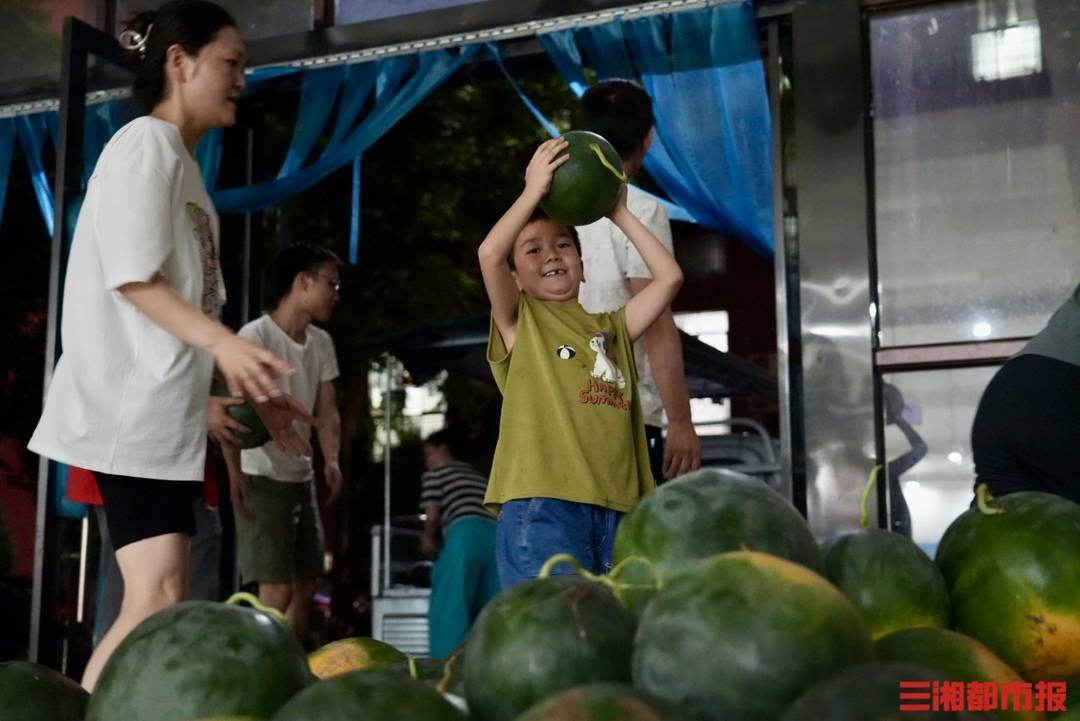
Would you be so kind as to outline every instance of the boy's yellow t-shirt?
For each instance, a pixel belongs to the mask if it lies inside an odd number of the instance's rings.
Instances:
[[[509,500],[542,497],[591,504],[624,512],[629,511],[643,494],[654,488],[639,401],[633,350],[626,327],[624,308],[610,314],[589,314],[576,302],[544,302],[522,294],[519,302],[517,332],[513,350],[508,353],[497,327],[491,322],[487,355],[497,384],[504,397],[499,437],[484,503],[493,511]]]

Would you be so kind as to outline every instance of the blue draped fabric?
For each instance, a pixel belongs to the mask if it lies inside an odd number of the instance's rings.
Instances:
[[[284,178],[294,173],[303,166],[323,129],[335,104],[345,72],[345,66],[337,66],[328,68],[309,71],[304,74],[298,116],[294,126],[292,139],[284,161],[276,178]]]
[[[613,78],[637,78],[652,98],[656,120],[654,141],[645,159],[645,168],[671,198],[701,225],[739,236],[762,255],[774,253],[771,145],[771,124],[768,98],[752,4],[746,0],[705,9],[627,20],[540,35],[538,39],[575,93],[584,79],[582,52],[601,80]]]
[[[204,135],[196,145],[194,156],[200,168],[207,191],[212,192],[216,186],[220,165],[224,134],[223,129],[215,128]]]
[[[250,212],[278,203],[310,187],[360,155],[464,63],[475,54],[477,46],[462,48],[458,54],[436,51],[415,56],[399,56],[379,60],[375,82],[376,100],[374,108],[353,127],[342,133],[338,143],[327,147],[318,159],[301,167],[287,176],[243,187],[217,190],[213,195],[214,204],[221,212]]]
[[[2,118],[0,122],[0,224],[2,224],[8,181],[14,152],[15,130],[14,118]]]
[[[33,189],[50,238],[54,230],[54,209],[53,196],[43,162],[42,158],[46,137],[49,133],[49,124],[46,116],[51,113],[37,113],[39,114],[19,116],[15,118],[16,132],[30,171]]]

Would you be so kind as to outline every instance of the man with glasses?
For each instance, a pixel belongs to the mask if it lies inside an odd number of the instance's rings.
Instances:
[[[317,580],[324,570],[324,543],[315,490],[313,463],[311,457],[290,455],[271,443],[241,452],[224,437],[237,532],[238,564],[242,583],[258,582],[260,601],[285,613],[300,639],[306,641],[308,618]],[[297,244],[283,249],[276,262],[278,301],[274,310],[245,325],[238,333],[284,358],[295,372],[278,380],[283,392],[293,395],[319,422],[315,430],[324,461],[323,475],[328,488],[327,503],[332,505],[340,495],[343,479],[339,464],[340,422],[333,380],[340,375],[332,338],[312,322],[327,323],[339,298],[341,261],[335,253],[319,245]],[[301,437],[310,438],[311,427],[297,424]]]

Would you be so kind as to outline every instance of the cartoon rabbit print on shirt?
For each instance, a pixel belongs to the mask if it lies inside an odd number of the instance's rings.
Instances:
[[[625,388],[626,382],[623,374],[607,355],[608,337],[607,333],[597,331],[590,339],[589,343],[590,349],[597,355],[591,373],[592,377],[597,378],[605,382],[614,383],[621,389]]]

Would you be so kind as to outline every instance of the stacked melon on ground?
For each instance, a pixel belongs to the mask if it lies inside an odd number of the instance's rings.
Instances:
[[[0,695],[13,698],[17,688],[54,684],[49,709],[17,717],[70,721],[465,721],[852,721],[1046,718],[1041,712],[898,712],[899,681],[1056,681],[1080,676],[1080,506],[1053,496],[1028,492],[982,502],[957,519],[942,539],[935,563],[909,540],[881,530],[863,530],[833,541],[821,550],[796,509],[759,481],[730,472],[702,471],[668,483],[649,495],[622,522],[616,540],[616,567],[609,576],[553,575],[502,591],[481,613],[466,644],[446,663],[420,662],[372,639],[345,639],[306,656],[282,622],[261,611],[219,604],[185,603],[150,618],[120,646],[82,716],[78,691],[22,666],[0,665]]]

